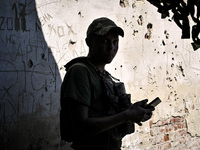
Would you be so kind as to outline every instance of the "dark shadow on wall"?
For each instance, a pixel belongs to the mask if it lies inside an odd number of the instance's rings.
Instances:
[[[37,14],[35,0],[2,0],[0,7],[0,141],[1,149],[5,150],[42,149],[50,149],[47,147],[58,147],[58,141],[60,140],[59,125],[59,117],[60,101],[59,103],[61,79],[56,62],[52,54],[51,50],[48,46],[44,38],[40,22]]]

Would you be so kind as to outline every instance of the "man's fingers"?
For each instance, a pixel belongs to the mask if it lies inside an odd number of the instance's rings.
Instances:
[[[145,99],[143,100],[142,100],[138,102],[137,102],[140,107],[143,107],[147,104],[148,100],[149,99]]]
[[[152,113],[147,113],[147,115],[146,113],[141,121],[144,122],[150,119],[152,115]]]
[[[147,109],[145,109],[146,113],[150,113],[155,110],[155,108],[151,106],[152,107],[150,107]]]

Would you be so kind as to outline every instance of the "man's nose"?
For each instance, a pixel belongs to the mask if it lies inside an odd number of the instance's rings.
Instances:
[[[108,50],[111,51],[115,50],[115,46],[113,42],[109,42],[108,45]]]

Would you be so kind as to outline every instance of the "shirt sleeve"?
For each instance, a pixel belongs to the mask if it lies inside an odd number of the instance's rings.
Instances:
[[[87,105],[90,106],[91,96],[91,87],[89,77],[89,72],[87,67],[82,65],[73,65],[68,71],[66,75],[67,75],[66,85],[64,91],[64,97],[69,98],[71,98],[77,101]]]

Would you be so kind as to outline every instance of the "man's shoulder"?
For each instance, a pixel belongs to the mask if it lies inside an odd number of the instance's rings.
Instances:
[[[76,70],[81,72],[82,71],[86,72],[84,71],[91,73],[91,72],[95,73],[93,68],[89,65],[85,63],[81,62],[77,62],[79,63],[74,63],[73,66],[72,64],[68,70],[69,72],[73,70],[74,72]]]
[[[75,65],[73,64],[86,64],[86,63],[88,60],[88,58],[86,57],[81,56],[83,57],[78,57],[73,59],[66,64],[65,66],[66,72],[70,67],[71,69],[71,66]],[[84,65],[82,65],[82,66],[83,66]],[[86,66],[85,65],[85,67],[86,67]]]
[[[91,64],[90,60],[86,57],[78,57],[73,59],[65,65],[66,71],[68,71],[72,70],[73,67],[73,71],[75,69],[85,70],[88,70],[90,72],[96,73],[97,71],[93,65]]]
[[[77,62],[79,63],[75,63],[68,69],[73,68],[88,68],[88,67],[85,63],[81,62]]]

